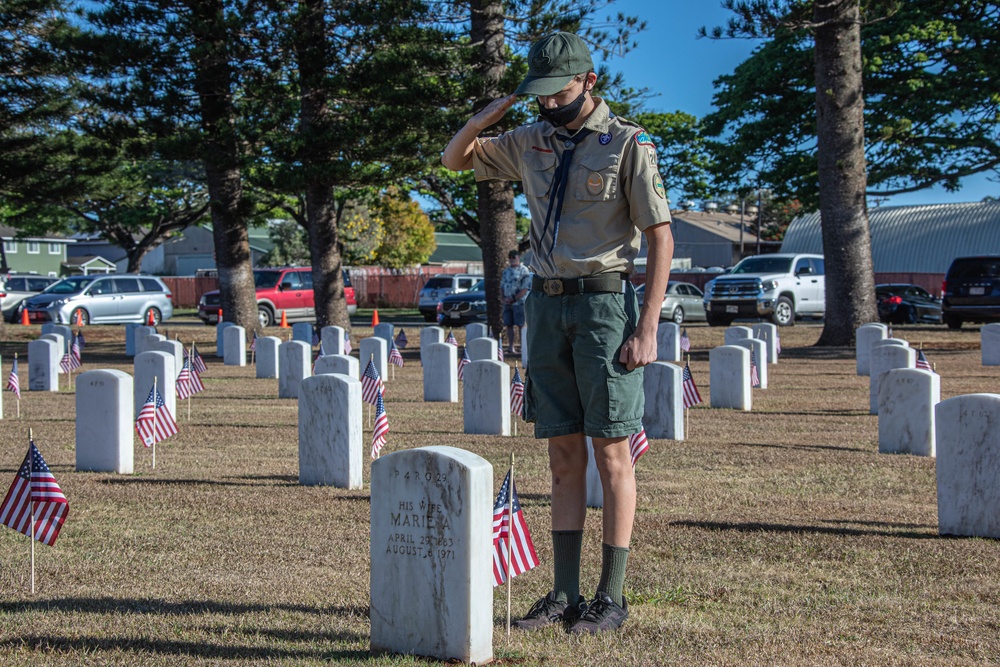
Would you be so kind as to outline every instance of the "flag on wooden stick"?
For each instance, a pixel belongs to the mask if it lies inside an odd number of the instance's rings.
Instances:
[[[141,409],[135,423],[136,430],[145,447],[150,447],[157,443],[162,441],[178,432],[176,421],[166,405],[162,396],[154,384],[145,403]]]
[[[467,348],[463,348],[463,356],[459,361],[457,373],[458,380],[461,381],[463,380],[465,366],[471,363],[471,359],[468,353]]]
[[[384,394],[384,384],[380,377],[380,375],[373,362],[373,358],[370,358],[362,377],[362,398],[364,402],[377,406],[378,401]]]
[[[647,436],[643,427],[639,432],[629,436],[629,445],[632,464],[634,467],[641,456],[649,450],[649,446]]]
[[[523,416],[524,392],[524,384],[520,375],[519,369],[515,367],[515,372],[511,389],[511,413],[518,416]]]
[[[511,576],[516,576],[532,569],[538,565],[539,561],[526,523],[522,511],[516,491],[516,486],[511,484],[511,475],[508,471],[495,502],[493,517],[493,540],[494,548],[493,561],[494,587],[507,582],[508,540],[510,544],[510,566]]]
[[[403,359],[394,341],[393,343],[392,341],[388,359],[389,363],[401,368],[403,367],[404,363]]]
[[[51,546],[56,540],[69,511],[69,504],[59,485],[32,440],[29,444],[29,450],[0,508],[0,523],[29,536],[33,533],[36,540]]]
[[[692,407],[701,403],[702,401],[689,367],[686,362],[682,377],[683,380],[682,384],[684,408],[687,409]]]
[[[373,432],[371,455],[373,459],[377,459],[383,446],[386,444],[386,437],[389,431],[387,416],[385,410],[383,397],[380,393],[377,398],[376,409],[376,414]]]
[[[8,379],[6,386],[6,390],[13,392],[18,400],[20,399],[21,395],[19,383],[18,366],[18,361],[15,357]]]

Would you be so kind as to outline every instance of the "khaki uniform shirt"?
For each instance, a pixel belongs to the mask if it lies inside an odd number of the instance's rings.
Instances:
[[[565,128],[555,128],[546,120],[519,127],[496,138],[480,138],[474,148],[473,163],[477,180],[501,179],[522,182],[531,216],[530,241],[532,250],[531,269],[543,278],[573,278],[607,272],[632,272],[640,248],[641,232],[653,225],[671,221],[665,190],[656,165],[655,148],[648,134],[632,122],[611,115],[607,104],[596,97],[597,106],[582,126],[593,131],[574,148],[556,244],[552,247],[555,210],[546,235],[542,238],[550,196],[554,196],[558,184],[553,182],[557,164],[562,160],[566,144],[555,135],[569,133]]]

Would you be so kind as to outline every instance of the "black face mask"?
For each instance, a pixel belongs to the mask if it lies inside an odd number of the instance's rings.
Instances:
[[[563,127],[577,118],[585,101],[586,89],[575,100],[565,105],[551,109],[545,108],[539,101],[539,115],[556,127]]]

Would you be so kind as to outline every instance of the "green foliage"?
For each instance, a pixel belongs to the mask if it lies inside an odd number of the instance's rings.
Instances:
[[[260,266],[308,266],[310,262],[310,256],[307,231],[293,220],[281,220],[270,225],[268,231],[269,238],[274,245],[272,249],[261,258]]]
[[[421,209],[418,203],[403,195],[396,188],[391,188],[380,199],[376,207],[377,214],[382,223],[383,237],[374,257],[375,263],[381,266],[393,268],[402,268],[425,263],[436,247],[434,236],[434,229],[429,218]]]
[[[684,198],[707,198],[712,192],[709,173],[712,163],[697,118],[689,114],[678,111],[671,113],[643,112],[631,118],[642,125],[652,137],[657,149],[658,168],[668,191]]]
[[[383,221],[369,206],[362,202],[353,200],[344,205],[338,221],[338,228],[341,245],[341,254],[345,265],[364,265],[373,263],[385,236]]]

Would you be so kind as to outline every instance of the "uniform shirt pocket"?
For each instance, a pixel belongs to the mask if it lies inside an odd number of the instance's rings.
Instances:
[[[553,178],[555,170],[556,158],[554,153],[547,153],[534,150],[527,150],[523,156],[522,186],[526,195],[537,197],[543,197],[548,194]]]
[[[588,154],[579,156],[578,168],[576,170],[579,179],[576,185],[576,198],[580,201],[605,201],[615,199],[618,191],[618,178],[619,156],[614,154]]]

